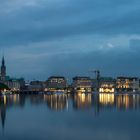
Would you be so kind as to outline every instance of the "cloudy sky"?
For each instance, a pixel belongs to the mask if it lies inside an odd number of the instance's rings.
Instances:
[[[0,0],[0,56],[5,55],[8,75],[19,77],[24,77],[27,79],[47,79],[48,76],[53,75],[62,75],[68,77],[72,77],[76,75],[92,75],[89,71],[92,69],[97,69],[101,70],[102,75],[110,76],[125,75],[140,76],[140,15],[140,0]]]

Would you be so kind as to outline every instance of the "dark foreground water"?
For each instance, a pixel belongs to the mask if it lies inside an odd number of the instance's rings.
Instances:
[[[120,95],[108,94],[90,95],[81,94],[73,96],[67,95],[23,95],[12,95],[8,96],[0,97],[0,112],[1,116],[0,129],[0,140],[59,140],[57,139],[64,140],[136,140],[140,139],[140,95]]]

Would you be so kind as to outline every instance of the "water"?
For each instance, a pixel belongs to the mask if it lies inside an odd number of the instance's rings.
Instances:
[[[0,132],[0,139],[3,140],[48,140],[54,140],[58,139],[63,140],[94,140],[92,139],[101,140],[127,140],[140,139],[140,133],[139,135],[140,127],[140,95],[121,95],[107,94],[93,95],[89,94],[87,95],[81,94],[73,96],[71,95],[41,95],[13,95],[0,97],[0,111],[1,115]]]

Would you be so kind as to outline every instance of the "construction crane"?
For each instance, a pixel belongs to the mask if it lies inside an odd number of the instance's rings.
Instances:
[[[96,80],[99,80],[100,78],[100,72],[101,71],[97,70],[92,69],[92,70],[89,71],[96,74],[95,75]]]
[[[93,69],[91,70],[90,71],[90,72],[95,73],[96,85],[96,90],[97,92],[99,88],[100,76],[100,71],[98,70]]]

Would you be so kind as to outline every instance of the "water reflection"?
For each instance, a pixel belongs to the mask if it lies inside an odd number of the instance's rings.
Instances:
[[[118,109],[135,109],[139,108],[140,104],[140,96],[136,95],[118,95],[116,98],[116,104]]]
[[[105,105],[112,104],[113,105],[115,101],[115,95],[113,94],[99,94],[99,103]]]
[[[80,109],[91,108],[92,104],[92,94],[76,94],[75,96],[74,94],[74,98],[73,102],[74,106],[72,106],[76,109]]]
[[[106,110],[115,110],[119,111],[126,110],[132,110],[139,109],[140,107],[140,95],[136,94],[130,94],[132,95],[126,94],[81,94],[69,95],[65,94],[59,95],[45,95],[41,94],[33,95],[18,95],[14,94],[16,95],[2,96],[0,96],[0,107],[1,125],[4,130],[4,128],[6,117],[6,110],[12,108],[16,106],[22,108],[27,104],[25,103],[29,103],[32,105],[44,105],[48,108],[52,110],[63,111],[68,110],[72,108],[73,109],[80,110],[78,109],[86,110],[90,109],[94,111],[95,113],[96,114]],[[73,103],[72,104],[72,105],[69,104]]]
[[[0,111],[1,121],[2,127],[4,130],[6,116],[6,96],[2,97],[4,98],[0,98]]]
[[[44,103],[45,101],[50,109],[58,110],[62,110],[66,108],[68,108],[68,96],[66,94],[58,95],[54,94],[56,95],[44,95]]]

